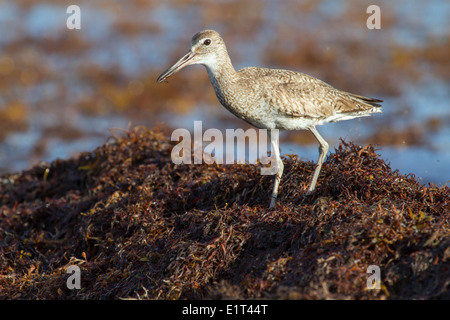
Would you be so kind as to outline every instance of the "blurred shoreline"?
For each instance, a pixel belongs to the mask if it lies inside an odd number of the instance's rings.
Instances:
[[[191,36],[200,29],[213,28],[222,33],[236,69],[252,65],[291,69],[313,75],[340,89],[383,99],[383,114],[358,121],[348,121],[317,128],[330,142],[331,150],[340,143],[338,137],[361,144],[373,144],[384,159],[403,174],[414,173],[424,183],[446,184],[450,179],[450,96],[449,89],[450,69],[448,55],[450,46],[449,25],[450,3],[441,1],[413,2],[372,1],[382,9],[382,30],[369,30],[365,27],[367,2],[335,1],[287,1],[282,4],[274,1],[231,1],[209,4],[176,1],[164,2],[138,0],[121,3],[78,1],[82,12],[82,30],[68,30],[66,26],[68,1],[20,1],[0,3],[0,25],[4,31],[0,37],[0,174],[26,169],[39,162],[70,157],[102,145],[111,134],[109,130],[115,127],[126,129],[129,124],[153,127],[162,122],[173,128],[190,128],[196,119],[216,128],[247,128],[244,123],[227,112],[217,101],[203,67],[189,68],[170,79],[170,85],[157,85],[155,81],[158,74],[187,50]],[[290,132],[282,135],[281,148],[284,154],[294,152],[302,157],[316,160],[317,147],[313,138],[306,132]]]

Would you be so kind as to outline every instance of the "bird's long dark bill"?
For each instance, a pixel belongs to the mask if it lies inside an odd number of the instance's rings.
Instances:
[[[164,81],[184,67],[190,64],[191,59],[195,56],[195,52],[190,51],[185,55],[180,59],[180,60],[170,67],[165,71],[157,78],[157,82],[160,83]]]

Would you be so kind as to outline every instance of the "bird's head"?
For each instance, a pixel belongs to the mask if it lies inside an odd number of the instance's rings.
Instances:
[[[212,70],[219,64],[221,59],[228,58],[225,44],[223,40],[217,32],[213,30],[204,30],[194,35],[191,40],[191,46],[188,52],[179,60],[160,75],[157,80],[158,83],[164,82],[168,78],[186,66],[194,64],[201,64]]]

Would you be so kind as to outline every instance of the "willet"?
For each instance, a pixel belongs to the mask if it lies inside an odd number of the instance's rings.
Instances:
[[[329,146],[317,131],[316,126],[326,123],[340,121],[369,115],[373,113],[380,113],[382,100],[369,98],[335,89],[325,82],[303,73],[285,70],[253,67],[249,67],[236,71],[231,62],[224,41],[216,31],[210,30],[204,30],[194,35],[191,41],[190,50],[177,62],[159,76],[157,82],[162,82],[184,67],[194,64],[201,64],[205,66],[217,97],[221,104],[233,114],[254,126],[261,129],[268,129],[270,138],[270,129],[289,130],[307,130],[311,131],[319,143],[319,158],[308,190],[308,194],[314,191],[322,165],[325,159]],[[280,154],[278,139],[271,139],[271,143],[277,166],[277,172],[271,197],[270,207],[274,207],[278,193],[278,189],[284,167]]]

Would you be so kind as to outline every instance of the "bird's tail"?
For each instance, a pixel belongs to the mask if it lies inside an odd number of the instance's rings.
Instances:
[[[377,108],[381,108],[381,104],[379,104],[383,102],[383,100],[373,98],[369,98],[351,93],[348,94],[353,98],[373,107]]]

